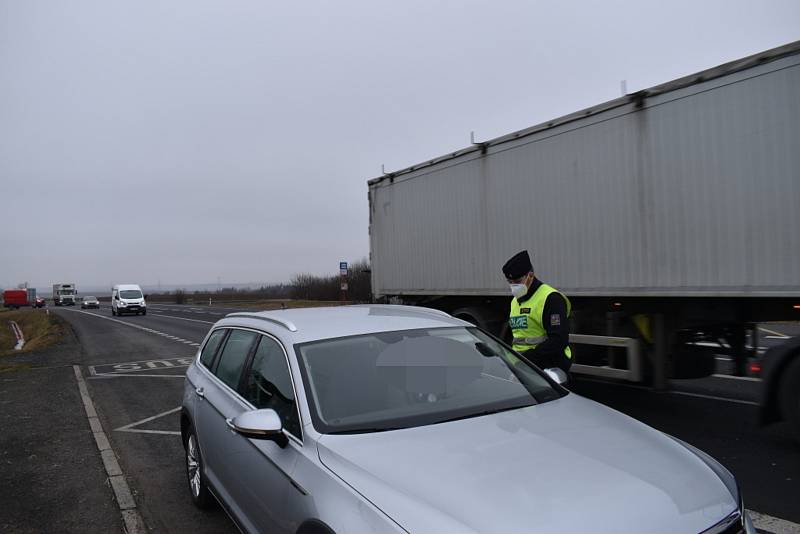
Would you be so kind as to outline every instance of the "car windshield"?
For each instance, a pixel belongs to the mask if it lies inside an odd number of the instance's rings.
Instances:
[[[120,290],[120,297],[124,299],[137,299],[142,298],[142,293],[138,290]]]
[[[552,385],[542,374],[497,341],[476,328],[448,327],[431,329],[385,332],[301,344],[296,347],[314,425],[321,433],[351,433],[372,432],[432,424],[530,406],[559,398],[567,393],[562,388]]]
[[[84,296],[83,299],[85,301],[93,301],[97,300],[96,297],[92,296]]]

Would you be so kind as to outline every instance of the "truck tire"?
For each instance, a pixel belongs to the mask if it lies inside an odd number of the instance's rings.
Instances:
[[[780,381],[778,394],[780,402],[781,412],[785,420],[789,422],[793,428],[795,434],[795,438],[800,442],[800,354],[796,354],[793,360],[787,364]]]
[[[454,310],[451,314],[454,317],[470,323],[478,327],[499,337],[502,333],[503,326],[507,324],[506,317],[501,317],[489,310],[477,307],[466,307]]]
[[[481,328],[485,328],[485,322],[482,317],[481,313],[477,309],[473,308],[461,308],[452,312],[451,315],[456,318],[463,320]]]

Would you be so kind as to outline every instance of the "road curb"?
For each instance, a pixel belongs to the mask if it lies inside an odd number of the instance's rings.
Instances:
[[[132,493],[119,464],[117,458],[103,429],[79,366],[73,365],[74,371],[83,405],[100,455],[124,523],[125,531],[129,534],[144,534],[148,531],[138,510]]]

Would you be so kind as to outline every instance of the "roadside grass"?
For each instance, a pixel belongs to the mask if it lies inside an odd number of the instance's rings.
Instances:
[[[62,319],[55,314],[49,314],[43,309],[10,310],[0,307],[0,357],[34,351],[51,346],[59,342],[66,333],[66,327]],[[16,339],[10,325],[10,321],[14,321],[21,327],[25,340],[25,345],[20,351],[14,350]],[[0,360],[0,371],[7,367],[20,368],[16,365],[5,364]]]

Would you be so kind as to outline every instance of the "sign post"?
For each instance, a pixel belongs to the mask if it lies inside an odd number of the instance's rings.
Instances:
[[[340,276],[341,301],[346,302],[347,300],[348,282],[347,283],[348,271],[348,266],[347,262],[339,262]]]

